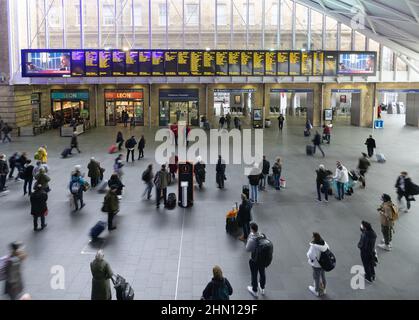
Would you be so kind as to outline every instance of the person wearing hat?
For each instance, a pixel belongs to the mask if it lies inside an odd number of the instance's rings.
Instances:
[[[367,172],[370,165],[371,165],[369,159],[368,161],[367,155],[366,153],[362,153],[362,157],[360,159],[359,157],[358,168],[361,178],[360,180],[362,184],[362,188],[365,188],[366,186],[365,175]]]
[[[392,235],[395,221],[393,219],[393,210],[396,210],[390,196],[387,194],[383,194],[381,198],[382,202],[381,206],[376,210],[380,213],[381,230],[384,238],[378,246],[379,247],[387,251],[391,251],[392,247]]]
[[[375,279],[375,269],[374,271],[375,263],[375,245],[377,236],[372,227],[370,223],[362,220],[360,228],[361,232],[361,236],[360,240],[358,244],[358,248],[360,249],[360,253],[365,273],[364,277],[367,282],[372,283]]]
[[[96,187],[99,182],[100,176],[101,176],[101,172],[100,163],[97,161],[96,161],[94,157],[92,157],[87,167],[88,169],[88,178],[89,176],[91,180],[91,184],[92,188]]]
[[[23,249],[22,243],[18,242],[14,242],[10,244],[10,254],[6,261],[5,272],[6,277],[5,286],[5,294],[9,295],[11,300],[17,300],[22,293],[23,289],[23,281],[21,273],[21,263],[27,256]]]
[[[41,231],[48,225],[45,223],[45,217],[48,212],[47,203],[48,197],[47,193],[43,190],[42,185],[36,185],[33,192],[30,196],[31,210],[31,214],[33,218],[34,231],[38,231],[38,220],[40,217],[41,223]]]
[[[7,188],[6,184],[7,176],[9,172],[9,168],[6,160],[6,156],[5,154],[1,154],[0,157],[0,192],[4,192]]]
[[[111,300],[112,296],[110,283],[113,273],[108,262],[104,260],[104,254],[102,250],[99,250],[96,255],[94,260],[90,263],[90,267],[92,275],[92,283],[91,300]]]
[[[69,189],[73,197],[74,202],[75,206],[75,211],[79,210],[79,207],[78,202],[80,202],[80,211],[85,205],[85,204],[83,200],[83,194],[86,183],[81,172],[81,167],[80,165],[76,165],[74,171],[72,172],[70,181],[69,185]]]

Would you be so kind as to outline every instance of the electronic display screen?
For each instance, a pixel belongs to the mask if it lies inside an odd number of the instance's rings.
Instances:
[[[85,54],[85,75],[87,76],[91,76],[95,77],[99,76],[99,58],[98,51],[86,51]]]
[[[276,76],[277,74],[277,56],[276,52],[270,51],[265,53],[265,75],[268,76]]]
[[[177,68],[178,62],[177,63],[178,58],[178,54],[177,51],[169,51],[165,52],[165,61],[164,68],[166,77],[167,76],[177,76],[178,72]]]
[[[126,52],[126,75],[129,76],[138,76],[139,56],[139,55],[138,51],[128,51],[130,52]]]
[[[336,76],[337,68],[337,53],[333,52],[325,52],[324,57],[324,76]]]
[[[256,76],[263,76],[265,73],[265,52],[263,51],[255,51],[253,54],[253,75]]]
[[[313,54],[310,52],[303,52],[301,55],[301,75],[305,76],[309,76],[312,75],[313,63]]]
[[[324,69],[324,53],[321,51],[316,51],[318,52],[313,52],[313,75],[315,76],[319,76],[323,75]]]
[[[190,52],[188,51],[180,51],[178,52],[177,61],[177,70],[178,76],[190,76]]]
[[[249,51],[242,51],[241,54],[241,75],[244,76],[252,76],[253,74],[253,52]]]
[[[228,59],[229,63],[229,75],[232,76],[240,76],[240,62],[241,64],[240,57],[240,52],[238,51],[231,51],[228,53],[229,55]]]
[[[192,51],[190,54],[190,70],[191,76],[201,76],[202,74],[202,68],[203,52],[201,51]]]
[[[162,51],[152,51],[152,75],[155,76],[163,76],[164,74],[164,52]]]
[[[99,52],[99,76],[111,76],[112,74],[112,52],[107,50],[102,50],[100,51]]]
[[[142,76],[151,76],[152,72],[151,59],[151,51],[139,51],[139,75]]]
[[[351,75],[374,75],[376,71],[376,57],[375,53],[371,52],[355,53],[357,52],[350,52],[346,53],[339,53],[338,68],[338,74]]]
[[[85,75],[85,52],[81,50],[79,51],[72,51],[71,56],[71,76],[74,77],[81,77]]]
[[[125,76],[126,72],[125,70],[126,62],[126,52],[124,51],[120,51],[116,50],[112,52],[112,72],[113,76]]]
[[[289,55],[289,75],[294,76],[299,76],[301,73],[301,52],[290,52]]]
[[[62,77],[71,76],[71,51],[59,51],[47,50],[43,51],[37,50],[31,51],[33,52],[23,51],[23,58],[22,62],[23,68],[23,75],[30,77]]]
[[[277,74],[277,75],[282,76],[287,76],[289,73],[289,52],[278,52],[277,55],[278,64],[277,69],[278,67]]]
[[[203,54],[203,67],[202,72],[203,70],[203,76],[214,76],[216,71],[215,61],[216,57],[216,56],[215,52],[208,51],[204,51]]]
[[[228,52],[226,51],[217,51],[216,54],[216,75],[219,76],[228,76]]]

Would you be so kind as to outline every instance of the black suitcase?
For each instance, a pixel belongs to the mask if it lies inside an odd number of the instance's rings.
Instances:
[[[118,275],[114,276],[116,277],[112,277],[112,281],[116,292],[116,296],[117,300],[133,300],[134,298],[134,291],[130,285],[122,276]]]
[[[226,218],[226,232],[232,235],[234,235],[238,233],[239,228],[237,220],[235,217],[230,217],[232,218]]]
[[[312,156],[314,153],[314,146],[312,145],[307,145],[306,148],[306,153],[308,156]]]
[[[247,185],[243,185],[242,189],[242,193],[246,195],[247,199],[250,199],[250,195],[249,186]]]
[[[71,149],[69,148],[65,148],[67,149],[64,149],[62,153],[61,152],[61,156],[64,158],[67,158],[70,154],[71,153]]]
[[[273,175],[268,175],[268,180],[267,178],[268,182],[268,185],[273,186],[275,185],[275,183]]]
[[[166,202],[166,207],[169,209],[173,209],[177,206],[176,205],[177,198],[175,193],[171,193],[168,195],[167,204]]]
[[[90,238],[91,236],[92,240],[97,240],[99,236],[105,229],[107,225],[107,223],[102,221],[98,221],[95,226],[91,229],[90,234]]]

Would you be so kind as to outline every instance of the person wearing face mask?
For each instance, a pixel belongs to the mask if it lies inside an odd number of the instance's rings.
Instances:
[[[375,245],[377,236],[372,227],[370,223],[362,220],[360,227],[361,232],[361,236],[358,245],[359,250],[360,248],[360,253],[365,273],[364,277],[367,282],[370,283],[375,280],[375,271],[374,269],[376,261],[375,260]]]

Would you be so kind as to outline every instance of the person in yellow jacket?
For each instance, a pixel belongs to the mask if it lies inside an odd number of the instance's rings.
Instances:
[[[43,146],[38,149],[37,154],[38,159],[36,160],[40,160],[42,164],[46,164],[48,160],[47,147],[45,146]]]

